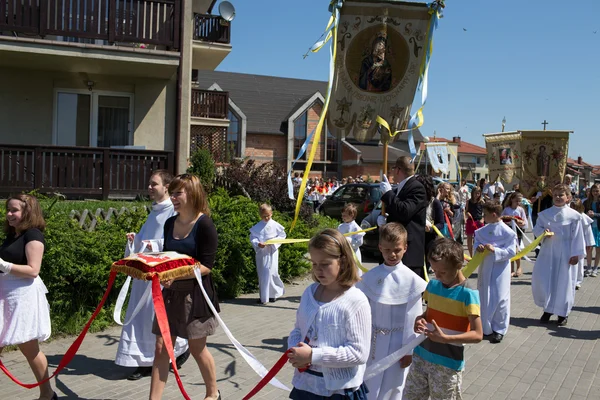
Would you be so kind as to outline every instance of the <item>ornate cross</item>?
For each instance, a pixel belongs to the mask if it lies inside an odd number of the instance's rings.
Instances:
[[[544,131],[546,131],[546,126],[549,124],[545,119],[542,123],[543,126],[544,124]]]

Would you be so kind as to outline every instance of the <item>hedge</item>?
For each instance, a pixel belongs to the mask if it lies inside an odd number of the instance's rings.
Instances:
[[[50,302],[53,334],[74,334],[79,332],[99,302],[105,290],[111,263],[123,257],[126,242],[125,233],[133,231],[138,231],[148,215],[139,205],[143,203],[59,202],[46,213],[47,228],[45,233],[46,249],[40,274],[49,291],[48,298]],[[258,203],[241,196],[231,197],[221,188],[209,196],[212,214],[219,236],[219,244],[215,266],[213,272],[219,295],[223,299],[236,297],[241,294],[256,291],[258,287],[253,250],[249,241],[249,228],[259,220]],[[107,223],[100,221],[93,232],[83,231],[68,215],[71,209],[81,209],[84,203],[91,212],[109,204],[116,208],[136,205],[138,209],[132,209]],[[281,247],[279,269],[283,280],[289,280],[308,271],[309,265],[305,258],[307,244],[290,244]],[[101,330],[112,324],[112,313],[118,293],[125,279],[124,275],[120,274],[105,306],[92,326],[91,331]],[[298,222],[290,237],[298,238],[311,237],[318,229],[337,226],[337,222],[327,217],[315,216],[314,220]],[[275,211],[274,218],[284,226],[288,233],[292,217]],[[0,208],[0,218],[5,219],[5,207]],[[43,207],[48,209],[49,201],[42,200]],[[4,234],[0,233],[1,241]]]

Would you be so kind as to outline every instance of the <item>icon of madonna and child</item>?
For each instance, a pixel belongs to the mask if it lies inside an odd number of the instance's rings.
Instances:
[[[392,66],[386,56],[388,53],[388,39],[386,34],[379,32],[372,41],[370,52],[367,56],[363,58],[358,79],[358,87],[364,91],[373,92],[385,92],[391,89],[392,85]]]

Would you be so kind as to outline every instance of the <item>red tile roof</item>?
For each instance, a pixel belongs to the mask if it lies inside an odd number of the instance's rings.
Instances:
[[[458,148],[458,154],[474,154],[487,155],[487,151],[485,148],[463,141],[465,140],[460,140]],[[454,143],[458,143],[448,139],[436,137],[437,138],[430,138],[430,142],[439,142]],[[425,145],[422,143],[420,147],[421,151],[425,149]]]

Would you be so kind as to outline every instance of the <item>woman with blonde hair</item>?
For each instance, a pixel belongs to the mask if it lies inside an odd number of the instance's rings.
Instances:
[[[173,251],[193,257],[201,264],[200,269],[203,287],[216,311],[220,311],[216,290],[211,274],[215,259],[218,241],[216,229],[210,217],[207,197],[199,178],[190,174],[183,174],[174,178],[168,188],[174,209],[178,214],[168,219],[164,225],[164,251]],[[164,286],[163,295],[171,336],[171,341],[175,344],[175,338],[180,337],[188,340],[190,353],[198,365],[206,387],[205,400],[221,400],[221,395],[217,388],[215,361],[207,347],[207,337],[215,333],[218,323],[203,296],[196,277],[192,274],[171,280],[161,282]],[[152,331],[157,337],[151,384],[150,399],[161,399],[169,372],[169,356],[155,318]]]
[[[39,275],[45,248],[44,233],[45,223],[39,203],[34,196],[23,194],[8,198],[6,202],[6,219],[4,229],[7,238],[0,247],[0,354],[5,346],[16,345],[26,358],[38,382],[48,378],[48,362],[44,353],[40,351],[39,342],[48,339],[51,333],[49,306],[46,296],[47,290]],[[58,399],[49,381],[40,385],[40,400]]]

